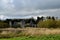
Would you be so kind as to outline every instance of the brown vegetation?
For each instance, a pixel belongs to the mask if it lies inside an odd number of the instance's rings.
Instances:
[[[42,35],[51,34],[60,34],[60,29],[58,28],[55,29],[51,28],[50,29],[46,28],[21,28],[23,29],[19,28],[6,28],[4,29],[0,29],[1,30],[0,35],[0,37],[12,37],[19,36],[23,36],[36,35],[41,35],[44,34]]]

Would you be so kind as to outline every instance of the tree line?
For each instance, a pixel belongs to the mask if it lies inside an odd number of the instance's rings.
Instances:
[[[25,20],[25,23],[30,23],[31,19],[33,21],[31,22],[37,26],[35,27],[42,28],[60,28],[60,19],[58,19],[58,17],[51,16],[53,17],[49,16],[45,17],[41,16],[43,17],[37,17],[36,21],[34,18],[24,19],[15,19],[11,22],[13,22],[17,21],[18,22],[24,20]],[[13,20],[11,19],[7,19],[5,20],[0,20],[0,28],[9,28],[10,27],[9,22],[9,20]],[[25,25],[25,27],[33,27],[30,25]],[[19,27],[19,25],[15,26],[18,27]],[[12,24],[13,24],[14,23],[12,23]]]

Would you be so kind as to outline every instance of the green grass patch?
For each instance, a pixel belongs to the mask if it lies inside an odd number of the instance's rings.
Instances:
[[[0,38],[0,40],[60,40],[60,34],[56,35],[46,35],[34,36],[24,36],[11,38]]]

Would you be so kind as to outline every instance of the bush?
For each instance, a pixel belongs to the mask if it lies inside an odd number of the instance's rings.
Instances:
[[[57,20],[56,25],[59,29],[60,27],[60,20]]]
[[[7,28],[9,26],[8,23],[2,22],[0,22],[0,28]]]
[[[56,28],[56,21],[51,19],[47,19],[49,20],[41,21],[37,24],[39,26],[37,27],[44,28]]]

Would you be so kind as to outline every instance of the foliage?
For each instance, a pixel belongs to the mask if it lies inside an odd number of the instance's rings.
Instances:
[[[56,28],[56,21],[51,19],[47,19],[49,20],[40,21],[37,25],[39,26],[37,27],[46,28]]]
[[[60,28],[60,20],[59,19],[55,19],[57,18],[53,16],[52,17],[50,16],[45,17],[41,16],[43,17],[37,17],[37,19],[36,21],[33,17],[29,19],[25,19],[21,20],[20,18],[19,20],[17,19],[11,20],[13,19],[3,20],[5,21],[1,20],[0,21],[0,28],[5,28],[9,27],[16,28],[20,28],[29,27],[33,27],[29,24],[33,24],[30,22],[32,21],[34,25],[35,23],[36,25],[36,27],[45,28]],[[22,21],[24,22],[24,24],[23,25],[19,24],[18,23],[14,24],[15,22],[19,22]],[[9,21],[13,22],[11,23],[12,25],[10,27],[9,23],[10,25]],[[23,20],[25,20],[25,22],[24,21]],[[35,28],[35,25],[34,26]]]
[[[60,20],[57,20],[56,25],[59,29],[60,27]]]
[[[2,22],[1,20],[0,24],[0,28],[7,28],[9,26],[8,23]]]

